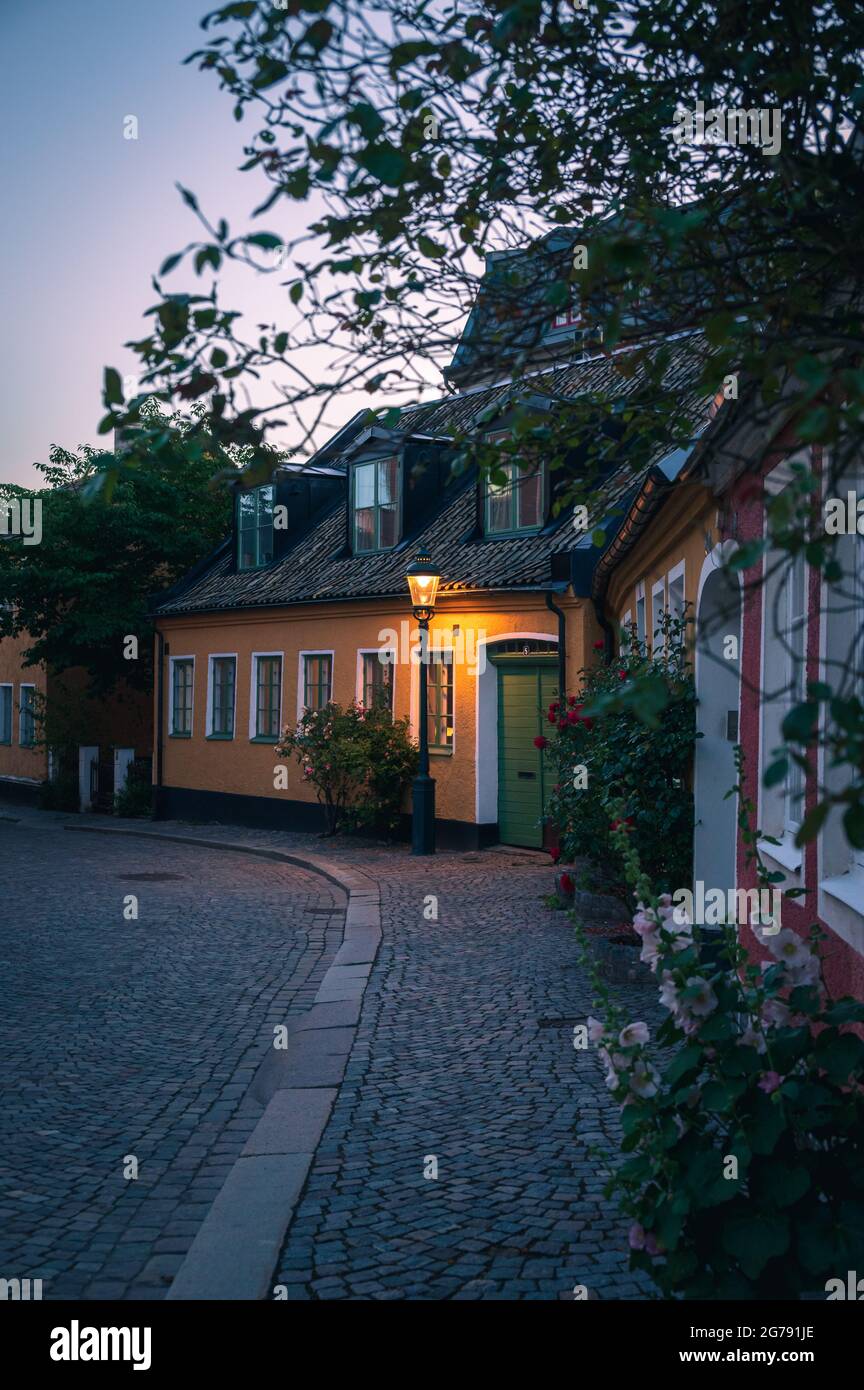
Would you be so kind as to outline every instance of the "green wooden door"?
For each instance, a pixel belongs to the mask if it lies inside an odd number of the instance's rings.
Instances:
[[[502,843],[541,849],[543,842],[542,811],[553,780],[553,769],[548,758],[534,746],[534,740],[540,733],[548,733],[547,710],[557,692],[557,663],[496,662],[498,669],[498,814],[499,836]]]

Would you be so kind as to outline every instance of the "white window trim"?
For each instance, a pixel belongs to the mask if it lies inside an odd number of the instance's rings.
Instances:
[[[36,690],[36,683],[27,683],[21,682],[19,685],[19,719],[18,723],[19,741],[19,746],[25,748],[34,748],[34,743],[25,743],[22,736],[23,723],[25,712],[23,706],[23,692],[26,690]],[[35,733],[35,710],[33,711],[34,725],[34,735]]]
[[[256,732],[257,716],[257,691],[258,661],[262,658],[273,658],[277,657],[281,659],[281,674],[279,688],[279,716],[277,722],[280,730],[275,739],[281,738],[282,722],[282,714],[284,703],[285,660],[283,651],[255,651],[251,655],[249,718],[248,723],[250,741],[257,741],[259,737]]]
[[[648,617],[644,581],[640,581],[635,588],[635,606],[637,629],[636,636],[639,643],[645,645],[647,641],[647,637],[646,633]],[[642,632],[639,631],[639,623],[640,601],[642,605]]]
[[[855,850],[846,843],[842,825],[842,808],[834,807],[830,812],[817,839],[818,875],[817,914],[835,934],[859,954],[864,955],[864,852]],[[829,608],[830,588],[823,578],[820,590],[819,613],[819,678],[830,682],[835,673],[828,663],[837,656]],[[848,487],[860,494],[864,491],[864,475],[854,470],[837,481],[839,487]],[[825,747],[820,747],[818,757],[818,775],[820,786],[826,784]],[[831,462],[826,456],[823,460],[823,501],[827,494]],[[841,855],[837,847],[838,842],[843,845],[847,864],[839,872]],[[856,535],[853,544],[861,542]]]
[[[10,711],[10,738],[8,744],[4,742],[0,742],[0,747],[10,747],[14,745],[14,733],[15,729],[14,708],[14,684],[11,682],[0,682],[0,691],[8,689],[9,693]]]
[[[239,668],[238,653],[222,652],[208,654],[207,700],[206,705],[206,735],[210,738],[213,734],[213,702],[214,690],[213,669],[215,660],[233,659],[235,663],[234,698],[230,739],[236,738],[236,730],[238,672]],[[221,737],[227,740],[229,736],[223,735]]]
[[[175,737],[192,737],[194,732],[195,682],[195,665],[196,659],[194,655],[169,656],[168,723],[168,735]],[[192,702],[190,730],[188,735],[174,735],[173,729],[174,723],[174,684],[173,673],[175,663],[192,661]]]
[[[682,596],[682,614],[686,600],[686,561],[682,560],[670,569],[666,577],[668,598],[668,604],[671,614],[671,599],[672,587],[679,579],[681,582]]]
[[[356,661],[355,698],[358,704],[363,700],[363,658],[368,655],[377,655],[381,652],[382,648],[392,653],[394,660],[390,663],[391,669],[391,697],[393,714],[395,719],[395,714],[397,651],[395,647],[386,647],[382,643],[381,646],[357,649]],[[302,680],[301,682],[301,698],[302,696]]]
[[[655,633],[659,626],[659,620],[664,609],[666,592],[665,585],[665,578],[660,577],[652,586],[650,610],[651,640],[652,656],[655,650],[655,642],[657,651],[663,646],[662,633],[658,638]],[[659,594],[660,604],[656,603]]]
[[[331,660],[330,700],[332,701],[335,687],[335,649],[312,648],[299,651],[298,656],[297,697],[297,718],[298,724],[305,711],[304,697],[305,689],[305,658],[309,656],[329,656]]]

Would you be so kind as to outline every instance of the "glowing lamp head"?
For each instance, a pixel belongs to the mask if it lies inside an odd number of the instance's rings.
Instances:
[[[408,570],[406,576],[409,587],[414,614],[420,620],[427,620],[433,616],[441,576],[428,555],[420,555]]]

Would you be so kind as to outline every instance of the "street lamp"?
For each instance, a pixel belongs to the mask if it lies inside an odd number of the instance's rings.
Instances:
[[[435,784],[429,773],[427,686],[428,663],[428,625],[434,614],[440,575],[427,554],[422,554],[408,569],[406,577],[410,592],[414,615],[418,622],[421,634],[419,672],[419,764],[412,791],[412,855],[427,855],[435,853]]]

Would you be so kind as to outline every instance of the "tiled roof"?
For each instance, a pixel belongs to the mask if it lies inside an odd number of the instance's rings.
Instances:
[[[155,605],[157,614],[175,614],[368,597],[405,596],[406,555],[424,550],[442,568],[441,594],[473,590],[503,590],[550,585],[553,554],[587,544],[562,515],[558,522],[539,533],[503,538],[473,538],[476,516],[475,485],[468,477],[420,532],[402,540],[393,550],[371,555],[345,554],[346,506],[344,499],[276,563],[262,570],[232,572],[231,545],[226,542],[193,576]],[[615,358],[603,356],[546,371],[528,379],[530,390],[560,398],[581,396],[626,397],[642,383],[641,371],[629,379],[615,369]],[[398,422],[398,430],[445,437],[468,429],[476,414],[499,401],[503,404],[514,388],[508,383],[403,409]],[[690,334],[674,343],[666,384],[681,387],[682,399],[697,408],[704,404],[693,388],[706,347],[701,335]],[[625,460],[605,481],[597,513],[598,522],[635,488],[645,469],[637,476]],[[662,450],[651,463],[660,462]]]

